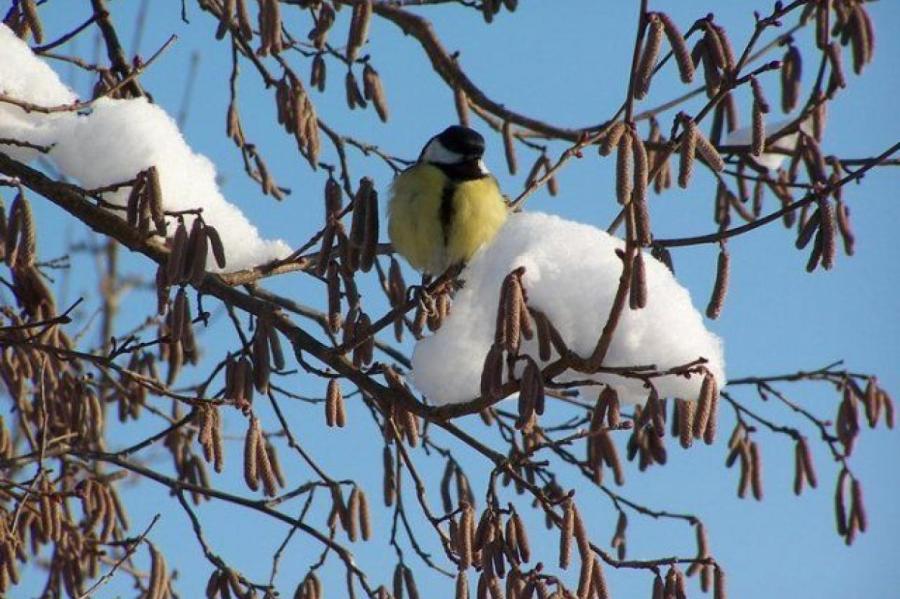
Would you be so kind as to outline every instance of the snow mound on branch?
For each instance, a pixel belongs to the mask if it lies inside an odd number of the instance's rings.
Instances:
[[[773,171],[779,168],[789,154],[796,150],[799,135],[796,131],[785,135],[776,140],[770,149],[779,151],[766,152],[757,157],[748,154],[748,158],[762,167]],[[727,135],[723,143],[728,146],[750,145],[752,141],[752,127],[745,127],[734,131]],[[765,134],[767,139],[777,134],[794,123],[796,119],[789,119],[765,124]],[[808,135],[812,135],[812,125],[809,118],[799,125],[799,130]]]
[[[493,242],[476,255],[461,276],[465,285],[455,297],[449,317],[434,335],[420,340],[414,349],[412,378],[416,387],[434,404],[462,403],[479,396],[483,361],[493,341],[500,287],[505,276],[520,265],[526,268],[523,282],[530,306],[545,312],[570,348],[584,357],[590,354],[599,338],[617,290],[622,264],[614,250],[624,248],[623,241],[591,226],[533,212],[512,214]],[[663,264],[644,253],[649,301],[644,309],[634,311],[626,307],[617,327],[604,366],[617,367],[654,365],[661,370],[683,365],[702,357],[709,361],[707,366],[722,387],[725,382],[723,348],[720,338],[705,329],[701,315],[692,306],[690,296]],[[687,378],[668,375],[653,380],[662,397],[697,398],[702,380],[698,375]],[[615,375],[598,373],[589,378],[614,386],[623,401],[640,404],[649,394],[640,381]],[[539,362],[536,338],[523,342],[522,351]],[[558,380],[585,379],[585,374],[562,375]]]
[[[0,93],[16,99],[41,105],[52,106],[75,103],[77,96],[63,84],[56,73],[44,62],[36,58],[28,46],[6,26],[0,23],[0,86]],[[66,113],[46,114],[26,111],[9,103],[0,102],[0,137],[27,141],[41,145],[47,145],[51,131],[51,123],[60,119],[69,117]],[[0,150],[17,160],[28,162],[37,157],[38,151],[12,145],[0,144]]]
[[[165,210],[178,211],[202,207],[203,220],[217,229],[225,247],[229,270],[251,267],[289,254],[290,248],[283,242],[262,239],[257,229],[238,208],[223,197],[216,183],[216,169],[209,159],[192,151],[185,141],[174,120],[161,108],[142,98],[127,100],[100,99],[92,105],[92,113],[68,120],[58,126],[59,138],[50,155],[63,172],[77,179],[87,188],[95,188],[130,179],[138,172],[154,165],[158,168]],[[104,196],[107,201],[124,206],[130,189],[122,189]],[[169,232],[175,232],[174,219],[170,218]],[[210,256],[208,267],[212,269],[214,259]],[[189,226],[193,218],[185,218]]]
[[[145,98],[118,100],[101,98],[81,113],[63,112],[48,114],[29,112],[10,104],[0,102],[0,138],[10,138],[53,147],[48,155],[63,175],[76,179],[85,188],[96,188],[130,180],[140,171],[155,165],[159,172],[165,211],[178,211],[201,208],[204,221],[218,229],[226,250],[227,270],[247,268],[286,256],[291,250],[282,240],[265,240],[237,206],[228,202],[217,187],[215,167],[209,159],[195,152],[189,147],[173,119],[160,107],[149,102]],[[62,83],[57,75],[5,26],[0,24],[0,93],[39,106],[56,106],[76,102],[77,96]],[[34,150],[0,144],[0,150],[21,161],[31,161],[38,153]],[[130,188],[104,194],[104,200],[124,207]],[[210,253],[208,269],[218,270]],[[169,233],[175,232],[174,219],[169,218]],[[189,227],[193,217],[188,216],[185,220]]]

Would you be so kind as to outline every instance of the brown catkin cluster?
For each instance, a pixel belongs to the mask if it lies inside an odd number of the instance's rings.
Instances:
[[[257,323],[257,329],[252,341],[251,352],[251,358],[253,366],[253,381],[255,389],[260,393],[264,394],[268,392],[272,366],[278,371],[284,370],[286,364],[278,333],[269,318],[258,318]]]
[[[294,599],[324,599],[324,588],[316,573],[310,572],[299,584],[293,595]]]
[[[733,70],[735,65],[734,53],[729,40],[723,28],[713,22],[711,14],[709,17],[698,21],[698,25],[703,32],[703,36],[694,47],[691,53],[691,60],[694,65],[702,64],[703,68],[706,94],[709,98],[713,98],[718,94],[723,83]]]
[[[346,235],[341,221],[343,193],[339,184],[333,177],[328,176],[323,193],[324,203],[325,224],[322,229],[320,250],[317,258],[315,271],[318,276],[323,276],[330,264],[335,242],[341,235]]]
[[[386,286],[386,294],[393,309],[397,310],[397,314],[393,322],[394,335],[397,342],[401,342],[405,325],[403,313],[399,309],[405,304],[407,296],[407,286],[405,281],[398,261],[393,256],[391,257]]]
[[[267,56],[270,54],[278,54],[284,49],[285,45],[282,35],[282,22],[280,10],[280,2],[277,0],[258,0],[258,27],[260,38],[260,46],[257,53],[262,56]]]
[[[349,243],[344,243],[342,266],[350,272],[361,270],[367,273],[372,267],[376,256],[379,232],[378,203],[378,194],[374,187],[374,182],[369,177],[363,177],[360,181],[358,189],[354,199]]]
[[[521,279],[525,271],[522,266],[507,275],[502,283],[497,312],[494,341],[485,359],[481,377],[481,396],[496,399],[500,397],[503,381],[504,351],[511,361],[518,354],[523,338],[527,340],[533,338],[535,325],[540,330],[540,324],[531,322],[532,314],[527,305],[527,297]],[[529,395],[524,404],[520,402],[520,410],[530,414],[540,408],[539,414],[543,412],[543,383],[538,384],[539,373],[535,375],[536,363],[529,372],[528,387]],[[522,426],[531,418],[520,419]]]
[[[148,169],[139,173],[136,177],[126,202],[126,220],[131,227],[138,228],[144,236],[150,235],[151,223],[157,235],[166,237],[166,222],[163,207],[163,199],[159,173],[156,167],[152,166]]]
[[[749,432],[742,423],[737,423],[728,443],[729,453],[726,459],[726,467],[731,468],[739,459],[740,463],[740,473],[737,493],[739,498],[744,498],[750,490],[757,501],[763,498],[762,475],[762,463],[757,444],[751,440]]]
[[[637,406],[635,412],[635,422],[626,447],[626,455],[629,462],[637,457],[639,470],[643,471],[653,464],[665,464],[667,460],[667,451],[664,444],[665,424],[665,405],[660,399],[655,389],[651,389],[649,396],[643,407]]]
[[[753,94],[752,115],[751,146],[751,153],[755,156],[759,156],[763,153],[766,142],[766,136],[764,116],[770,109],[769,105],[764,96],[762,88],[758,81],[755,77],[751,77],[751,86]]]
[[[222,426],[218,407],[208,404],[202,404],[197,410],[198,441],[202,447],[205,460],[209,463],[213,463],[216,472],[222,472],[224,461],[224,450],[221,432]]]
[[[330,427],[336,427],[343,428],[346,424],[346,413],[343,396],[340,385],[337,379],[330,379],[327,386],[325,402],[326,425]]]
[[[218,231],[213,227],[207,224],[199,217],[194,217],[189,234],[183,219],[179,218],[179,223],[172,239],[170,252],[166,262],[165,275],[162,281],[162,286],[167,288],[173,285],[181,286],[190,284],[196,287],[201,284],[206,273],[206,264],[210,249],[218,268],[225,268],[226,264],[225,249]]]
[[[445,512],[451,512],[456,505],[462,506],[464,505],[475,506],[475,497],[467,477],[461,467],[455,462],[451,460],[447,460],[440,484],[440,491],[442,503]],[[451,490],[455,491],[457,502],[453,501]]]
[[[363,93],[359,86],[357,79],[352,69],[348,69],[345,78],[345,97],[348,108],[351,110],[358,108],[365,109],[367,106],[367,102]]]
[[[322,51],[325,49],[328,35],[336,19],[335,9],[328,3],[321,2],[310,8],[317,9],[314,28],[309,32],[308,36],[317,50]]]
[[[391,402],[390,409],[384,423],[384,436],[387,443],[393,442],[395,437],[399,443],[405,439],[408,445],[415,447],[419,444],[420,436],[420,426],[417,416],[400,402],[395,400]],[[384,369],[384,377],[390,388],[405,397],[409,396],[409,392],[403,379],[398,372],[387,365]]]
[[[372,0],[364,0],[353,5],[346,49],[348,62],[351,63],[356,60],[360,49],[367,41],[373,8]]]
[[[853,69],[856,74],[861,73],[864,67],[871,62],[874,55],[875,43],[874,26],[864,4],[860,2],[839,1],[834,3],[835,24],[832,30],[833,34],[839,36],[840,43],[845,46],[850,44],[853,63]]]
[[[386,123],[389,117],[389,113],[386,96],[381,80],[377,71],[367,62],[363,71],[363,94],[365,99],[372,102],[381,121]]]
[[[261,482],[265,494],[270,497],[276,494],[279,486],[283,486],[283,477],[279,476],[281,470],[275,471],[278,463],[274,453],[274,448],[263,435],[257,418],[251,414],[249,427],[245,437],[244,450],[244,480],[248,487],[254,491],[258,490]]]
[[[320,149],[318,118],[313,104],[301,81],[290,71],[277,82],[275,97],[278,123],[284,127],[285,131],[294,136],[298,149],[313,169],[318,168],[318,157]],[[264,193],[269,193],[280,199],[280,193],[277,187],[269,177],[263,175],[264,165],[259,158],[257,165],[263,180]]]
[[[18,4],[21,11],[23,30],[20,35],[23,39],[27,36],[27,32],[30,31],[34,39],[37,44],[42,44],[44,40],[43,29],[42,23],[39,17],[36,0],[23,0]]]
[[[799,436],[796,441],[795,446],[795,473],[794,477],[793,490],[796,495],[801,495],[805,483],[811,487],[816,488],[818,482],[812,459],[812,455],[809,448],[805,437]]]

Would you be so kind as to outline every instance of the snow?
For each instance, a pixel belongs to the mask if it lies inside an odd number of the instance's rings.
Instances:
[[[795,132],[779,138],[775,143],[774,147],[787,153],[777,152],[762,153],[758,158],[751,155],[747,156],[759,165],[770,170],[776,170],[796,147],[798,142],[799,133]],[[729,146],[750,145],[752,138],[752,127],[746,127],[734,131],[727,135],[723,144]],[[773,123],[766,123],[765,132],[767,138],[774,135],[795,122],[794,118]],[[800,129],[807,134],[811,134],[811,123],[807,120],[800,124]]]
[[[160,107],[143,98],[124,100],[101,98],[83,112],[29,113],[8,103],[0,103],[0,138],[12,138],[53,147],[48,156],[61,173],[76,180],[85,188],[96,188],[131,179],[140,171],[155,165],[159,172],[165,210],[173,211],[202,208],[203,220],[218,230],[226,250],[227,270],[231,271],[258,265],[290,254],[290,247],[282,240],[266,240],[240,210],[224,198],[216,182],[216,170],[211,161],[190,148],[172,118]],[[41,106],[56,106],[77,101],[76,95],[62,83],[57,75],[5,26],[0,23],[0,93]],[[32,161],[38,152],[1,144],[0,150],[21,161]],[[103,195],[105,201],[124,207],[130,189],[126,188]],[[210,253],[208,269],[218,270]],[[170,218],[169,233],[175,229]],[[193,216],[185,219],[189,227]]]
[[[449,316],[435,335],[421,339],[414,349],[412,378],[416,387],[434,404],[461,403],[479,396],[483,362],[493,340],[500,286],[505,275],[521,265],[526,268],[523,280],[529,305],[546,313],[570,349],[585,357],[591,353],[599,337],[617,289],[622,266],[614,250],[625,247],[623,241],[599,229],[546,214],[532,212],[512,215],[491,244],[479,252],[461,275],[465,285],[455,296]],[[653,364],[660,370],[682,365],[702,357],[710,361],[707,366],[722,387],[725,382],[723,348],[720,339],[705,328],[702,317],[692,306],[688,291],[678,283],[665,266],[645,252],[648,298],[647,307],[634,311],[627,307],[617,328],[604,366],[633,366]],[[653,380],[661,396],[694,399],[699,395],[701,377],[683,378],[670,375]],[[613,386],[623,401],[640,404],[649,394],[640,381],[610,374],[594,374],[590,378]],[[539,361],[536,338],[523,344],[521,351]],[[571,372],[557,380],[585,379],[585,375]]]

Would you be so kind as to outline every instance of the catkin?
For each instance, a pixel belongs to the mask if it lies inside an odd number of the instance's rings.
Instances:
[[[727,599],[726,586],[726,580],[724,571],[716,564],[714,573],[713,594],[714,599]]]
[[[710,319],[717,319],[721,312],[727,292],[729,277],[729,255],[724,246],[722,246],[718,255],[716,277],[711,297],[706,310],[706,314]]]
[[[564,505],[563,521],[560,530],[559,565],[561,569],[568,569],[571,559],[571,546],[574,533],[575,521],[574,507],[571,499],[568,499]]]
[[[27,269],[33,265],[36,257],[36,232],[30,204],[24,194],[20,191],[16,196],[10,210],[17,222],[19,238],[14,250],[10,251],[7,247],[8,262],[13,268],[22,269]]]
[[[851,52],[853,60],[853,69],[855,74],[860,74],[866,64],[870,61],[871,57],[870,53],[872,48],[870,36],[870,28],[866,26],[867,16],[864,10],[855,6],[851,11],[847,26],[851,47]]]
[[[649,213],[647,202],[647,193],[649,170],[649,159],[643,140],[632,129],[633,138],[634,178],[634,190],[632,196],[636,237],[639,244],[646,246],[652,243]]]
[[[505,301],[504,310],[504,334],[503,338],[504,342],[504,347],[509,354],[517,354],[521,341],[521,311],[524,305],[524,301],[522,289],[518,277],[511,274],[507,276],[505,281],[506,293],[504,297]]]
[[[750,459],[750,477],[751,487],[753,495],[756,500],[762,500],[763,496],[762,471],[762,465],[760,453],[757,444],[751,441],[749,445]]]
[[[235,0],[224,0],[222,10],[219,16],[220,20],[215,36],[217,40],[222,40],[231,26],[232,20],[235,10],[236,3]]]
[[[367,37],[373,9],[372,0],[364,0],[353,6],[353,9],[348,37],[347,50],[347,58],[349,62],[355,61],[358,55],[360,48],[365,44]]]
[[[466,569],[473,563],[473,546],[474,540],[473,536],[474,530],[474,514],[471,506],[467,503],[463,508],[459,531],[458,550],[460,560],[459,565],[461,572]]]
[[[692,445],[693,437],[695,411],[696,403],[690,400],[676,399],[676,403],[678,414],[678,426],[679,438],[681,446],[686,449]]]
[[[795,108],[798,101],[802,74],[802,58],[799,50],[795,45],[790,45],[787,50],[782,60],[781,67],[781,105],[783,113],[789,113]]]
[[[204,278],[208,251],[208,236],[203,223],[199,217],[195,217],[191,232],[189,236],[185,264],[186,272],[183,273],[185,277],[193,286],[199,286]]]
[[[574,520],[574,535],[579,551],[580,556],[583,561],[589,560],[593,554],[590,546],[590,542],[585,525],[573,500],[572,504]]]
[[[795,247],[798,249],[802,249],[806,247],[813,236],[818,231],[821,221],[821,211],[816,210],[811,217],[804,222],[802,227],[800,227],[797,238],[795,242]]]
[[[379,232],[378,196],[375,190],[371,189],[364,200],[367,204],[365,211],[365,218],[359,268],[364,272],[369,272],[373,265],[376,257]]]
[[[619,142],[626,130],[626,124],[622,121],[617,121],[611,125],[610,125],[599,147],[599,153],[604,156],[607,156],[611,154],[614,148],[618,147]]]
[[[863,501],[862,488],[858,479],[854,478],[851,481],[851,514],[855,515],[857,525],[860,532],[865,532],[868,527],[868,522],[866,509]]]
[[[580,571],[577,594],[578,599],[588,599],[592,590],[591,586],[594,562],[593,559],[582,559]]]
[[[267,339],[270,349],[274,365],[277,370],[284,370],[286,364],[284,355],[277,329],[269,322],[266,327]]]
[[[153,544],[149,544],[151,559],[151,572],[148,581],[148,591],[147,595],[148,599],[163,599],[166,593],[166,587],[168,580],[165,561],[164,557]]]
[[[645,97],[649,90],[650,83],[664,33],[664,26],[658,15],[654,13],[650,13],[648,17],[646,42],[638,66],[634,94],[636,99],[641,99]]]
[[[345,79],[345,97],[348,107],[352,110],[358,107],[361,108],[365,108],[367,103],[359,88],[359,86],[355,76],[352,70],[348,69]]]
[[[704,36],[705,48],[712,61],[715,68],[722,71],[726,71],[728,67],[728,63],[722,39],[710,19],[701,19],[701,24],[704,31]]]
[[[455,599],[469,599],[469,587],[466,572],[461,569],[457,574],[456,578],[455,593]]]
[[[819,229],[822,236],[822,255],[821,259],[823,268],[829,270],[833,267],[836,254],[836,234],[834,213],[828,200],[824,198],[820,198],[817,202],[819,211],[821,212],[820,225]]]
[[[258,421],[255,416],[251,416],[249,427],[245,437],[244,454],[244,468],[243,470],[245,482],[250,489],[254,491],[258,490],[259,486],[258,481],[258,446],[260,442],[260,434]]]
[[[632,278],[629,293],[629,305],[632,310],[643,309],[647,304],[647,287],[645,267],[643,257],[643,252],[637,251],[634,256],[632,264]]]
[[[31,31],[36,43],[42,44],[44,40],[42,24],[39,17],[35,0],[23,0],[21,4],[24,17]]]
[[[337,406],[341,396],[340,386],[336,379],[330,379],[327,386],[325,401],[325,405],[326,425],[329,427],[334,427],[337,419]]]
[[[265,394],[268,390],[268,383],[271,372],[270,357],[270,353],[267,330],[268,325],[266,321],[262,319],[257,319],[257,330],[252,342],[252,351],[251,356],[253,363],[253,381],[255,389],[260,393]]]
[[[657,14],[663,25],[665,34],[672,49],[679,71],[681,79],[683,83],[689,83],[693,80],[694,72],[694,64],[692,60],[684,38],[676,25],[669,16],[664,13],[658,12]]]
[[[633,187],[632,168],[632,138],[629,132],[627,130],[619,139],[617,148],[616,175],[616,193],[619,204],[624,205],[630,202],[630,198]]]
[[[693,170],[693,164],[697,147],[697,131],[696,126],[691,118],[687,117],[683,119],[685,125],[681,140],[678,183],[681,188],[686,189],[689,184]]]
[[[711,169],[717,172],[721,172],[725,167],[724,162],[719,152],[706,136],[701,133],[694,122],[690,119],[689,123],[695,130],[694,136],[696,143],[696,150]]]
[[[846,87],[846,80],[843,69],[842,52],[837,42],[831,42],[826,49],[826,54],[829,60],[830,72],[827,92],[830,97],[837,89]]]
[[[206,229],[210,246],[213,252],[214,258],[218,267],[224,269],[227,263],[224,245],[218,232],[213,226],[207,226]]]
[[[382,122],[387,122],[389,115],[385,93],[379,76],[376,70],[366,63],[363,72],[363,89],[364,97],[372,101],[379,117]]]
[[[518,553],[522,562],[529,563],[531,554],[529,541],[526,528],[522,519],[517,513],[513,513],[511,520],[516,537]]]
[[[754,100],[752,108],[751,153],[755,156],[761,156],[764,150],[766,141],[764,117],[761,106]]]
[[[328,265],[327,271],[328,313],[327,322],[329,331],[334,334],[340,331],[342,322],[340,299],[340,283],[338,270],[339,266],[335,260],[331,260]]]

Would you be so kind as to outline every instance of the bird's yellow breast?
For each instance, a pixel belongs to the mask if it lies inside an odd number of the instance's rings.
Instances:
[[[396,250],[407,259],[414,268],[436,275],[440,274],[450,266],[469,261],[476,251],[493,238],[506,219],[507,208],[495,179],[491,176],[473,180],[453,182],[437,167],[427,164],[419,164],[405,171],[394,181],[389,206],[389,236]],[[444,192],[451,185],[450,194]],[[445,201],[450,203],[442,208]]]

